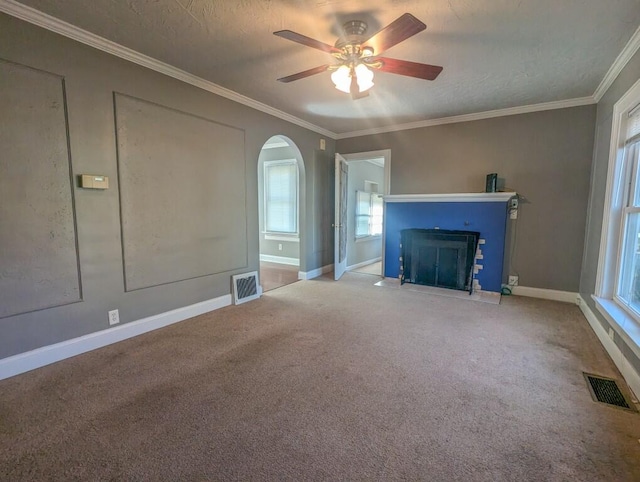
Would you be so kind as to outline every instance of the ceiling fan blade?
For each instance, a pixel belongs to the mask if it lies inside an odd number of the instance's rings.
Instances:
[[[295,32],[288,30],[282,30],[280,31],[274,32],[274,35],[284,38],[303,45],[323,51],[329,53],[339,53],[340,50],[330,45],[311,38]]]
[[[369,46],[373,48],[375,55],[379,55],[388,49],[414,35],[426,29],[426,25],[409,13],[406,13],[362,43],[363,46]]]
[[[325,71],[329,68],[329,64],[326,64],[294,74],[284,77],[277,79],[278,81],[286,83],[305,78]]]
[[[377,57],[376,60],[381,62],[381,65],[378,70],[385,72],[418,78],[428,80],[435,80],[444,67],[389,58],[383,57]]]

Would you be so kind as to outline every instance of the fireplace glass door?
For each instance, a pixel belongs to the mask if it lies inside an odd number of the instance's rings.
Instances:
[[[406,282],[431,286],[472,291],[472,272],[480,233],[469,231],[459,231],[432,229],[407,229],[401,231],[401,252],[402,256],[401,271],[401,283]]]

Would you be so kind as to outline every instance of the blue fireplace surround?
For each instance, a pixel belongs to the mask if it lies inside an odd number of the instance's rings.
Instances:
[[[502,286],[506,228],[508,213],[508,201],[515,193],[480,193],[474,194],[420,195],[393,195],[385,196],[385,225],[384,276],[398,279],[400,272],[400,233],[402,229],[421,228],[431,229],[438,228],[442,229],[480,232],[479,250],[482,259],[476,259],[475,278],[478,290],[493,292],[500,292]]]

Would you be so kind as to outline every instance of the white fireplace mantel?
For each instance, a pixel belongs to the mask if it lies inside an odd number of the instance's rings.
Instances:
[[[517,192],[496,192],[490,193],[483,192],[479,193],[458,193],[436,194],[410,194],[388,195],[383,196],[384,202],[392,203],[395,202],[458,202],[506,202],[513,197],[517,196]]]

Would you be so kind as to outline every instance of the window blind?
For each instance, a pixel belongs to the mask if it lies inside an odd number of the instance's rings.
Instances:
[[[636,143],[640,141],[640,104],[635,107],[629,111],[629,115],[627,123],[627,131],[626,140],[625,144],[627,145]]]
[[[265,164],[265,227],[268,232],[292,233],[297,233],[297,165],[293,162],[283,163]]]

